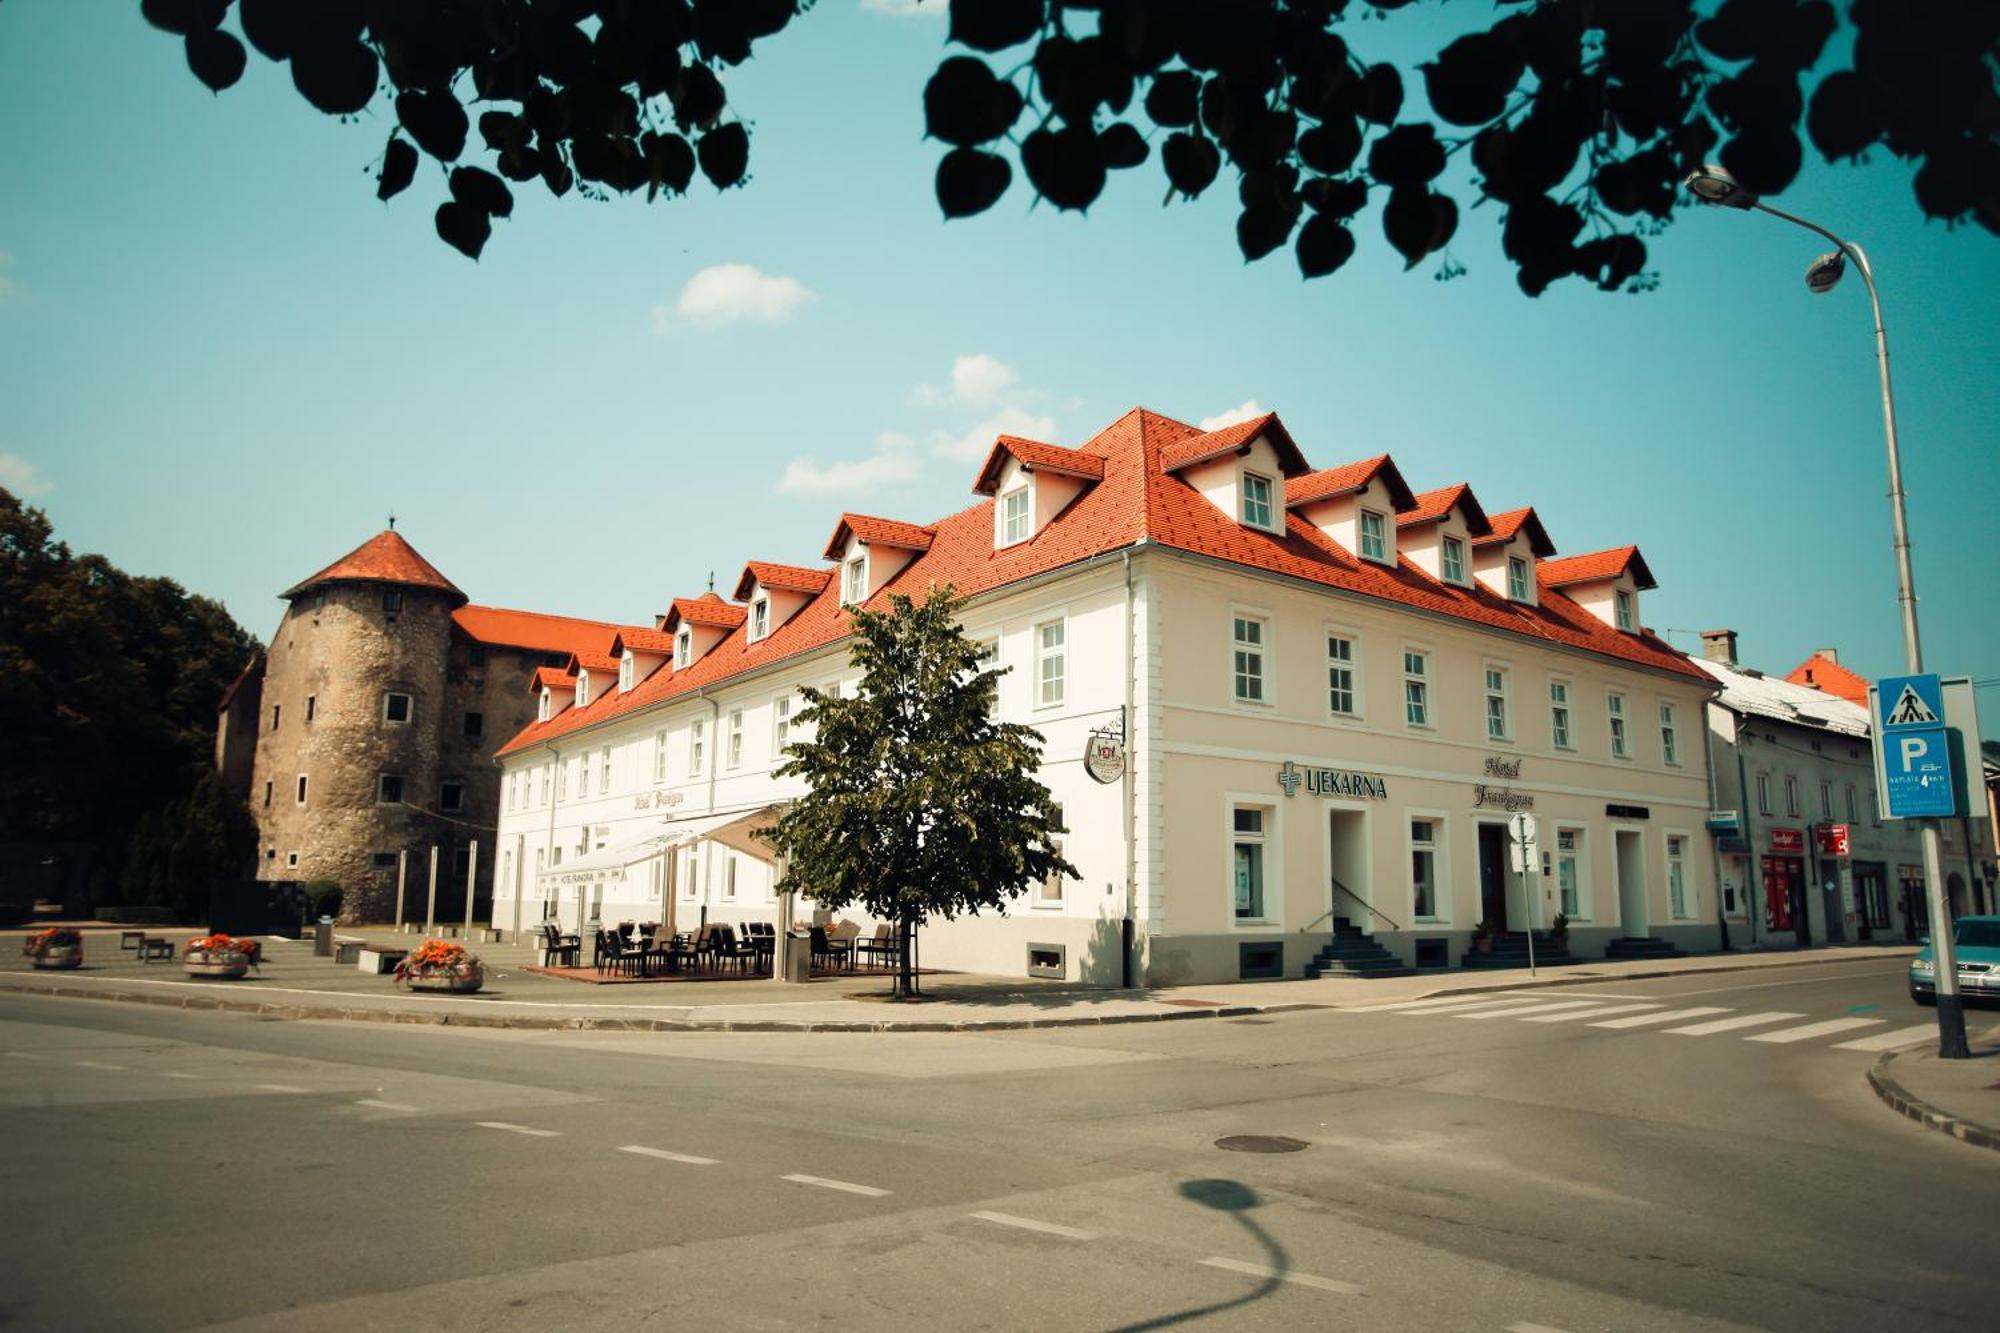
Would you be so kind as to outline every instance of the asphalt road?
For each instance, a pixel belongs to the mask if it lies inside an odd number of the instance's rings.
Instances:
[[[291,1022],[26,997],[0,997],[0,1195],[8,1206],[0,1321],[22,1328],[611,1329],[638,1327],[953,1329],[1353,1328],[1506,1330],[1971,1329],[2000,1326],[2000,1157],[1919,1128],[1877,1103],[1863,1081],[1872,1050],[1929,1017],[1903,995],[1900,966],[1875,962],[1568,988],[1415,1007],[981,1035],[520,1033]],[[1310,1146],[1277,1156],[1218,1150],[1225,1135],[1288,1135]]]

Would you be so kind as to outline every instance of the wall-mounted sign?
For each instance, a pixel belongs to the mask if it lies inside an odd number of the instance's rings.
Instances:
[[[1122,725],[1094,728],[1086,738],[1084,760],[1085,771],[1093,780],[1106,785],[1116,782],[1124,775],[1126,763],[1124,735]]]
[[[1302,786],[1309,795],[1384,800],[1388,797],[1386,779],[1374,774],[1323,767],[1301,766],[1288,759],[1277,772],[1277,782],[1287,797],[1293,796]]]
[[[1486,776],[1512,781],[1520,779],[1523,761],[1517,758],[1512,760],[1490,755],[1484,762],[1484,772]]]
[[[673,807],[682,804],[684,797],[679,791],[655,791],[650,793],[641,793],[634,798],[634,808],[641,810],[658,807]]]
[[[1803,853],[1805,846],[1804,832],[1801,828],[1773,827],[1769,830],[1770,848],[1773,853],[1783,853],[1798,854]]]
[[[1722,834],[1733,834],[1741,832],[1741,824],[1739,811],[1733,810],[1711,810],[1707,818],[1707,829],[1713,833]]]
[[[1847,857],[1850,853],[1850,827],[1844,824],[1822,823],[1815,828],[1820,855],[1834,857]]]
[[[1512,812],[1532,810],[1535,798],[1532,794],[1517,792],[1510,786],[1490,786],[1484,783],[1475,783],[1473,791],[1475,808],[1497,808]],[[1510,784],[1521,776],[1522,760],[1490,756],[1484,762],[1483,772],[1487,777],[1501,779]]]
[[[1643,806],[1619,804],[1612,803],[1605,806],[1607,817],[1640,820],[1648,819],[1650,815],[1650,808]]]

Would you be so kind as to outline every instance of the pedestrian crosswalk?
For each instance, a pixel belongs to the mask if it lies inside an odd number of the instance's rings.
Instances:
[[[1892,1027],[1889,1019],[1849,1015],[1823,1019],[1798,1011],[1739,1011],[1722,1005],[1675,1006],[1667,996],[1653,1001],[1629,994],[1559,998],[1545,991],[1534,994],[1449,995],[1352,1007],[1347,1012],[1552,1025],[1563,1024],[1618,1033],[1653,1032],[1692,1038],[1732,1035],[1737,1039],[1775,1046],[1789,1046],[1843,1036],[1848,1039],[1829,1043],[1829,1049],[1877,1053],[1919,1044],[1936,1034],[1934,1022]]]

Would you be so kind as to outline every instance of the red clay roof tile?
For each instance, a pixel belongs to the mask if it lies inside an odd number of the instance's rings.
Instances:
[[[982,467],[973,489],[978,494],[991,495],[995,493],[1005,459],[1010,456],[1030,471],[1042,470],[1092,481],[1101,481],[1104,474],[1103,458],[1083,451],[1003,434],[999,436]]]
[[[1823,650],[1815,653],[1784,678],[1789,683],[1806,686],[1865,707],[1870,681],[1840,664]]]
[[[825,559],[838,560],[848,534],[867,544],[890,546],[922,552],[929,549],[934,539],[935,528],[888,519],[852,513],[843,513],[825,549]]]
[[[453,612],[453,624],[473,641],[489,645],[524,648],[544,652],[574,653],[581,650],[604,651],[621,627],[603,622],[477,605],[464,605]]]
[[[613,655],[621,655],[627,650],[668,656],[673,650],[673,636],[657,630],[641,627],[632,627],[621,630],[612,643]]]
[[[677,624],[683,621],[693,625],[729,630],[741,625],[747,617],[747,608],[725,601],[711,590],[695,598],[675,598],[661,628],[670,635]]]
[[[834,571],[755,561],[746,563],[733,594],[740,601],[748,600],[755,587],[815,595],[824,590]]]
[[[1474,540],[1476,546],[1509,541],[1525,527],[1527,531],[1530,548],[1535,556],[1546,559],[1555,555],[1556,549],[1532,507],[1523,507],[1490,517],[1491,532]]]
[[[1407,528],[1441,520],[1456,508],[1464,514],[1470,534],[1477,538],[1490,531],[1491,525],[1466,482],[1428,491],[1415,496],[1413,508],[1397,517],[1398,528]]]
[[[1415,497],[1387,453],[1366,460],[1311,472],[1288,480],[1285,488],[1286,508],[1298,508],[1326,499],[1360,491],[1378,476],[1382,476],[1394,508],[1400,513],[1415,506]]]
[[[1617,578],[1630,570],[1636,585],[1642,590],[1657,587],[1637,547],[1629,545],[1612,549],[1545,561],[1540,566],[1540,581],[1547,586],[1562,587]]]
[[[1268,435],[1278,456],[1281,472],[1287,479],[1311,472],[1310,466],[1275,412],[1270,412],[1246,421],[1205,433],[1198,432],[1178,440],[1160,452],[1159,470],[1170,473],[1235,452],[1246,450],[1261,435]]]
[[[397,531],[385,530],[326,567],[285,591],[281,596],[288,599],[324,584],[339,582],[372,582],[433,589],[447,594],[461,604],[467,600],[465,594],[423,557]]]

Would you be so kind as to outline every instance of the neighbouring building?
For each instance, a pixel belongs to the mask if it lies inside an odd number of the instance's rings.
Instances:
[[[1301,974],[1344,920],[1404,963],[1458,963],[1482,921],[1513,930],[1568,916],[1571,952],[1592,957],[1626,937],[1665,947],[1714,948],[1719,936],[1701,712],[1716,683],[1643,626],[1641,599],[1654,580],[1631,545],[1562,559],[1531,508],[1490,515],[1465,484],[1414,495],[1388,455],[1315,471],[1275,414],[1210,432],[1137,408],[1076,449],[1002,435],[975,478],[977,504],[932,524],[843,513],[814,563],[746,563],[730,597],[677,598],[659,622],[521,683],[538,716],[503,746],[496,924],[772,919],[773,867],[702,831],[800,792],[772,772],[799,731],[800,687],[850,687],[846,608],[949,583],[967,597],[963,625],[1004,669],[997,708],[1047,738],[1041,776],[1062,806],[1080,879],[1034,885],[1008,914],[933,924],[922,933],[925,965],[1116,983],[1124,966],[1151,985]],[[1506,821],[1524,810],[1540,823],[1533,874],[1511,871]]]
[[[1709,711],[1706,730],[1716,784],[1717,815],[1714,825],[1723,910],[1733,944],[1784,947],[1862,941],[1912,941],[1928,929],[1927,882],[1917,824],[1883,817],[1878,806],[1866,680],[1839,664],[1836,651],[1823,648],[1782,679],[1738,664],[1735,631],[1705,631],[1702,666],[1722,687]],[[1955,915],[1983,909],[1989,902],[1979,857],[1986,833],[1969,821],[1942,820],[1944,884]]]
[[[222,701],[216,760],[226,776],[240,783],[259,827],[258,878],[287,881],[333,880],[343,887],[343,921],[387,921],[394,913],[399,854],[408,853],[406,914],[420,920],[426,908],[431,848],[438,850],[440,915],[462,918],[469,878],[480,900],[490,895],[499,783],[493,752],[535,717],[527,685],[538,669],[610,645],[616,625],[476,605],[394,530],[387,530],[282,593],[287,608],[268,648],[229,689]]]

